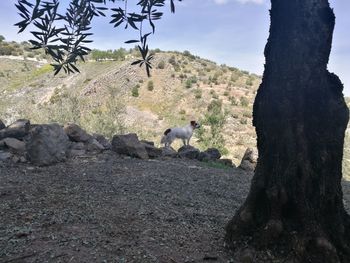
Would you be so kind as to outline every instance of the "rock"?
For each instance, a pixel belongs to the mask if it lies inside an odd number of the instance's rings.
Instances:
[[[202,152],[200,152],[198,156],[198,160],[203,161],[213,161],[217,160],[221,158],[221,154],[218,149],[214,148],[208,148],[206,151]]]
[[[239,168],[240,168],[247,171],[254,171],[257,163],[258,153],[256,149],[248,148],[247,149],[243,157],[240,166],[239,164]]]
[[[166,157],[170,157],[173,158],[178,157],[178,154],[176,150],[171,147],[161,147],[160,149],[162,152],[162,156]]]
[[[154,142],[146,140],[141,140],[142,143],[147,144],[153,146],[155,146]]]
[[[113,136],[112,143],[112,150],[120,154],[124,154],[132,157],[136,157],[142,159],[148,159],[149,157],[145,147],[144,144],[139,141],[137,136],[134,132],[129,134],[123,135],[117,135]]]
[[[0,140],[4,138],[10,138],[23,139],[28,133],[30,128],[30,124],[29,120],[23,119],[21,119],[16,121],[7,127],[2,129],[0,129]]]
[[[70,148],[72,150],[84,150],[85,152],[85,144],[81,142],[72,142]]]
[[[93,139],[85,143],[87,151],[92,152],[101,152],[106,149],[105,148],[102,144],[101,144],[95,139]]]
[[[26,148],[25,142],[19,140],[14,138],[6,138],[1,141],[11,150],[9,151],[11,151],[15,153],[23,154],[25,152]]]
[[[90,140],[92,140],[93,137],[90,135],[78,125],[73,123],[69,123],[64,126],[64,130],[67,135],[71,141],[78,142],[86,142]]]
[[[6,161],[11,159],[13,155],[14,154],[12,154],[8,152],[0,151],[0,161]]]
[[[153,145],[148,143],[146,143],[142,141],[141,141],[143,144],[150,158],[157,158],[161,156],[162,156],[162,149],[160,149],[154,146],[154,142]]]
[[[97,134],[93,134],[93,138],[97,140],[105,149],[105,150],[109,150],[112,149],[112,146],[109,140],[106,139],[103,135]]]
[[[215,148],[209,148],[205,151],[204,152],[208,154],[212,160],[217,160],[221,158],[221,154],[219,150]]]
[[[61,126],[58,124],[47,124],[43,125],[38,125],[31,129],[28,136],[27,141],[26,147],[27,151],[27,159],[34,164],[41,166],[53,164],[59,162],[65,161],[68,149],[70,143],[68,137]]]
[[[2,140],[0,140],[0,150],[2,150],[6,148],[5,142]]]
[[[185,158],[193,159],[197,159],[199,155],[200,151],[196,148],[192,146],[186,145],[187,146],[182,146],[182,147],[178,149],[178,153],[180,157]]]
[[[69,158],[73,158],[78,156],[82,156],[86,155],[86,153],[85,149],[71,149],[67,152],[69,153],[67,154]]]
[[[220,160],[216,160],[216,162],[220,163],[229,167],[236,168],[235,163],[234,165],[231,159],[218,159]]]
[[[4,129],[5,127],[6,129],[6,125],[2,122],[4,121],[0,120],[0,130]]]

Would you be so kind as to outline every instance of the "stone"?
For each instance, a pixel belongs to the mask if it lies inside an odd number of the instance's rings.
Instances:
[[[76,124],[72,123],[69,123],[64,126],[64,130],[67,135],[71,141],[76,142],[88,142],[86,141],[92,140],[93,137],[86,132],[86,131]]]
[[[93,134],[93,138],[97,140],[104,148],[105,150],[109,150],[112,149],[112,146],[109,140],[104,137],[103,135],[97,134]]]
[[[11,159],[13,155],[14,154],[8,153],[10,152],[0,151],[0,161],[6,161]]]
[[[169,157],[174,158],[179,156],[176,150],[171,147],[161,147],[160,149],[162,152],[162,156],[165,157]]]
[[[135,133],[131,133],[129,134],[121,135],[117,135],[113,136],[112,143],[112,150],[120,154],[122,154],[142,159],[148,159],[149,157],[146,149],[143,143],[141,143],[138,139],[137,135]]]
[[[26,148],[27,150],[27,159],[32,163],[41,166],[50,165],[58,162],[62,162],[66,160],[66,156],[70,145],[69,139],[62,127],[57,123],[51,124],[37,125],[30,130],[27,140]]]
[[[95,139],[93,139],[85,143],[87,151],[92,152],[101,152],[106,149],[105,148],[102,144],[101,144]]]
[[[154,142],[146,140],[141,140],[142,143],[147,144],[153,146],[155,146]]]
[[[86,153],[85,149],[71,149],[67,152],[69,153],[67,154],[69,158],[73,158],[78,156],[82,156],[86,155]]]
[[[155,147],[153,143],[153,145],[148,143],[146,143],[142,141],[141,141],[143,144],[150,158],[157,158],[162,156],[162,149]]]
[[[30,121],[25,119],[19,119],[7,127],[2,129],[0,129],[0,140],[4,138],[11,138],[22,139],[28,134],[30,127]]]
[[[221,154],[219,150],[215,148],[209,148],[205,151],[204,152],[208,154],[212,160],[217,160],[221,158]]]
[[[75,150],[85,150],[85,144],[81,142],[72,142],[70,148],[70,149]]]
[[[9,148],[11,152],[22,154],[25,152],[26,148],[25,142],[19,140],[14,138],[6,138],[1,141]]]
[[[200,152],[197,158],[198,160],[203,161],[215,161],[221,158],[221,154],[218,149],[214,148],[210,148],[203,152]]]
[[[178,149],[178,153],[180,157],[184,158],[193,159],[197,159],[199,155],[200,151],[196,148],[192,146],[188,145],[185,145]]]
[[[251,148],[247,148],[240,164],[239,167],[240,168],[246,171],[254,171],[256,166],[258,157],[258,153],[256,149]]]
[[[5,127],[6,129],[6,126],[0,118],[0,130],[4,129]]]

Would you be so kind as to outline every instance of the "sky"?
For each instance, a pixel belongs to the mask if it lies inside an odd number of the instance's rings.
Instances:
[[[176,13],[172,14],[166,10],[164,18],[156,23],[156,34],[150,38],[149,44],[152,49],[158,48],[165,50],[189,51],[193,54],[212,60],[218,63],[236,67],[262,76],[264,63],[263,51],[268,37],[270,0],[185,0],[176,3]],[[331,72],[335,72],[344,84],[344,94],[350,97],[350,15],[350,0],[329,0],[336,16],[336,25],[334,33],[332,51],[328,67]],[[129,48],[133,46],[124,44],[126,40],[137,38],[137,31],[127,31],[122,28],[114,28],[106,18],[97,18],[93,24],[94,42],[91,47],[101,49],[116,49],[122,46]],[[17,35],[17,28],[13,26],[20,19],[14,6],[15,1],[9,0],[0,0],[0,34],[10,41],[21,41],[30,39],[31,35],[27,32]],[[69,0],[62,0],[63,3]]]

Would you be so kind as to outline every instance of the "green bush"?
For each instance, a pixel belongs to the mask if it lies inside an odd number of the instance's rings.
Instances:
[[[214,100],[207,106],[207,112],[202,120],[199,121],[204,125],[198,130],[198,136],[200,145],[204,148],[208,148],[213,147],[217,148],[223,155],[227,154],[229,152],[225,146],[225,141],[222,133],[223,133],[224,126],[226,122],[226,115],[222,108],[222,100]]]
[[[248,86],[252,86],[253,84],[253,83],[252,79],[248,78],[246,81],[246,85]]]
[[[137,85],[135,85],[132,89],[132,96],[135,97],[139,97],[139,89],[140,87],[138,83]]]
[[[202,98],[202,90],[198,88],[194,90],[195,98],[198,99]]]
[[[192,83],[191,79],[187,79],[185,83],[185,87],[188,89],[192,88]]]
[[[157,66],[158,69],[164,69],[165,67],[165,62],[164,61],[160,61]]]
[[[152,80],[151,80],[150,81],[149,80],[147,84],[147,88],[149,91],[153,91],[154,87],[154,84]]]

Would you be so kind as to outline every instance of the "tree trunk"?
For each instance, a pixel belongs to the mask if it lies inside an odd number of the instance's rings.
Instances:
[[[236,247],[244,240],[257,249],[284,247],[291,257],[298,262],[350,262],[350,219],[344,208],[341,184],[344,137],[349,115],[342,93],[343,86],[337,76],[327,71],[327,65],[330,53],[335,18],[327,0],[271,0],[271,19],[270,34],[265,50],[266,63],[263,79],[254,102],[253,123],[256,128],[259,158],[249,194],[245,202],[226,227],[226,241],[229,246]]]

